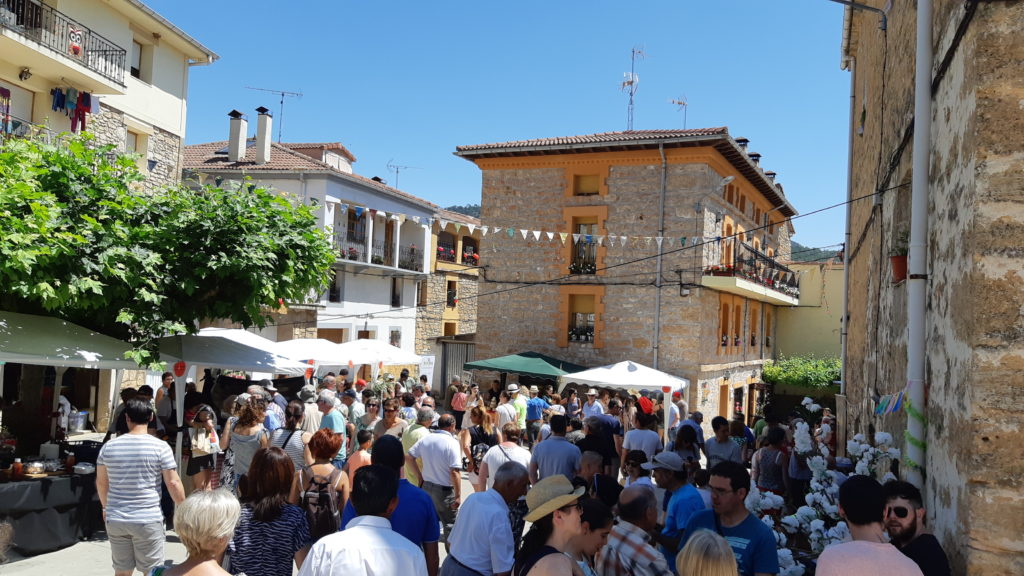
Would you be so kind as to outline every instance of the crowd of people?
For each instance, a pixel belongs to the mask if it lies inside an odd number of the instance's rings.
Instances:
[[[251,386],[216,410],[194,391],[186,392],[184,421],[189,431],[187,472],[194,491],[187,498],[169,445],[156,437],[160,402],[143,395],[128,398],[117,410],[112,438],[103,446],[97,464],[97,485],[105,516],[115,576],[130,576],[134,570],[160,576],[195,576],[208,574],[283,575],[373,574],[465,576],[755,575],[779,573],[776,536],[744,503],[753,486],[788,497],[787,507],[799,506],[808,487],[807,463],[793,451],[792,425],[770,414],[747,428],[742,416],[711,419],[711,435],[705,442],[702,413],[689,411],[682,399],[619,395],[607,390],[566,388],[561,396],[552,389],[492,382],[487,390],[455,380],[436,398],[426,381],[409,379],[408,371],[370,384],[342,372],[301,388],[293,401],[283,397],[269,380]],[[855,476],[841,485],[839,505],[856,541],[827,550],[820,558],[818,575],[864,574],[872,566],[893,574],[949,574],[939,542],[922,531],[924,514],[920,493],[905,483],[882,486],[869,477]],[[164,564],[165,526],[173,526],[189,554],[186,561],[169,567]],[[827,413],[815,441],[834,442]]]

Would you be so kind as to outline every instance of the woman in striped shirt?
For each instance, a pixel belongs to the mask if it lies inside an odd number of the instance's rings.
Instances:
[[[313,434],[300,430],[304,415],[305,404],[294,399],[289,403],[285,412],[285,423],[283,427],[276,430],[272,433],[270,445],[281,448],[286,452],[293,462],[296,471],[314,462],[308,448],[308,443]]]

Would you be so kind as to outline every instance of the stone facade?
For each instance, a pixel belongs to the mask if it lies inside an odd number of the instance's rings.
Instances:
[[[903,230],[909,230],[912,158],[909,135],[929,119],[931,139],[927,246],[926,377],[927,406],[918,407],[927,419],[924,490],[929,524],[943,544],[956,574],[1024,574],[1024,483],[1020,427],[1024,410],[1017,400],[1024,396],[1024,327],[1019,310],[1024,299],[1024,256],[1019,248],[1024,242],[1024,115],[1020,114],[1024,80],[1018,69],[1024,57],[1024,2],[959,2],[937,0],[933,9],[933,118],[913,118],[913,90],[916,12],[914,3],[895,3],[889,13],[888,32],[880,32],[876,15],[853,12],[848,51],[855,100],[851,128],[854,132],[851,199],[884,190],[877,199],[854,202],[849,223],[849,332],[847,356],[847,434],[889,431],[899,440],[906,425],[906,414],[874,416],[872,396],[902,391],[906,381],[907,345],[907,282],[893,284],[888,257]]]
[[[659,337],[655,340],[656,242],[644,243],[641,238],[659,235],[659,204],[663,169],[657,150],[546,156],[541,160],[505,158],[476,160],[482,171],[482,221],[516,229],[569,231],[580,218],[596,217],[598,235],[613,234],[633,238],[626,245],[606,243],[597,249],[597,273],[569,275],[572,237],[563,245],[559,240],[510,238],[503,234],[486,236],[482,253],[489,265],[480,281],[480,292],[488,296],[479,303],[476,358],[483,359],[532,350],[581,365],[598,366],[630,359],[690,379],[689,406],[710,415],[731,415],[736,407],[751,415],[756,408],[754,390],[762,364],[774,354],[770,346],[776,307],[741,295],[726,294],[700,286],[706,268],[721,262],[724,242],[712,240],[696,249],[681,249],[680,237],[721,237],[723,216],[756,229],[752,209],[745,214],[725,201],[723,190],[716,185],[729,170],[710,147],[691,153],[670,154],[666,167],[665,232]],[[568,338],[572,298],[594,296],[595,328],[592,342]],[[605,170],[604,193],[584,196],[571,194],[571,174]],[[724,300],[740,309],[740,322],[725,349],[721,345],[720,311]],[[789,228],[783,225],[767,236],[765,247],[788,251]],[[736,176],[736,184],[751,197],[757,196],[749,183]],[[477,374],[475,380],[489,381],[492,374]]]
[[[181,178],[183,143],[181,138],[158,127],[153,127],[152,133],[144,138],[146,142],[146,151],[144,157],[140,157],[139,162],[140,169],[146,177],[140,184],[143,189],[150,190],[159,187],[177,184]],[[101,144],[112,144],[124,153],[128,127],[123,113],[111,107],[104,107],[100,114],[90,116],[88,130],[96,137],[96,141]]]
[[[479,267],[463,265],[459,256],[456,263],[438,259],[439,238],[442,233],[446,233],[445,241],[453,246],[458,256],[475,241],[477,254],[484,238],[477,219],[446,211],[437,216],[458,221],[460,225],[458,230],[447,220],[444,230],[438,226],[434,231],[430,248],[431,258],[431,273],[425,280],[421,280],[418,290],[419,301],[416,313],[415,350],[419,355],[435,354],[437,349],[435,345],[437,339],[445,335],[445,324],[454,325],[454,335],[464,335],[475,334],[477,330],[478,290]],[[457,301],[454,306],[448,306],[448,282],[455,282]],[[463,222],[475,225],[474,231],[470,231]]]

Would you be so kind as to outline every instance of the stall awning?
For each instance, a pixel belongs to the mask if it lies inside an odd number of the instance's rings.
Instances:
[[[464,364],[464,369],[471,370],[486,370],[499,372],[512,373],[540,378],[555,379],[568,373],[586,370],[586,367],[574,364],[535,352],[529,351],[516,354],[489,359],[475,361]]]
[[[104,369],[138,369],[138,364],[125,358],[125,353],[133,348],[128,343],[90,330],[58,318],[0,311],[0,361],[47,366]]]
[[[685,389],[689,383],[686,379],[677,377],[631,361],[625,361],[619,363],[564,375],[559,378],[560,384],[575,383],[588,386],[597,387],[613,388],[633,393],[644,391],[670,394]]]

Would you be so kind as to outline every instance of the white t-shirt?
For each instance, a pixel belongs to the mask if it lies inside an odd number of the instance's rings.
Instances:
[[[496,410],[498,417],[498,421],[497,428],[500,430],[506,423],[513,422],[517,422],[518,418],[518,415],[514,405],[510,402],[498,406]]]
[[[423,466],[421,470],[423,480],[442,486],[451,486],[452,482],[450,474],[451,469],[462,469],[462,455],[459,443],[450,432],[440,430],[426,435],[418,441],[409,449],[408,454],[423,461]]]
[[[626,450],[641,450],[645,452],[649,461],[651,461],[656,453],[661,450],[661,442],[657,433],[651,430],[645,429],[634,429],[629,431],[625,434],[622,446]]]
[[[492,488],[497,469],[508,461],[518,462],[528,469],[531,459],[531,453],[526,449],[517,445],[510,446],[506,444],[498,444],[489,448],[482,461],[488,468],[487,489]]]

